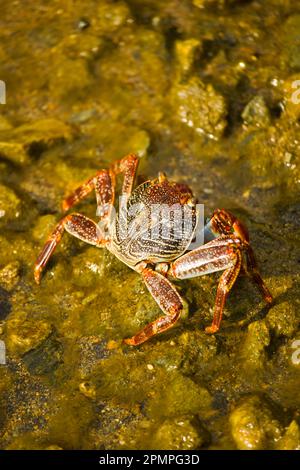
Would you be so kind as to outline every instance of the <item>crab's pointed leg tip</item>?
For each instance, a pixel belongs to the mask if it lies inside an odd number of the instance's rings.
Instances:
[[[214,326],[210,326],[205,328],[205,333],[208,334],[212,334],[216,333],[219,329],[218,327]]]
[[[127,339],[123,339],[122,343],[127,345],[134,346],[136,345],[133,339],[131,338],[125,338]]]
[[[69,204],[68,204],[67,200],[64,200],[61,205],[62,212],[67,212],[69,208]]]
[[[37,285],[41,284],[40,283],[41,274],[39,269],[37,268],[35,268],[34,271],[34,278]]]

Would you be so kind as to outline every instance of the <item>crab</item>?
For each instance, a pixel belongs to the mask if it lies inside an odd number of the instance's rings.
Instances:
[[[204,330],[207,334],[214,334],[219,330],[226,299],[240,273],[245,272],[258,287],[265,301],[269,304],[273,301],[272,296],[259,273],[253,250],[250,244],[248,231],[243,223],[230,212],[223,209],[216,209],[202,230],[203,237],[202,244],[193,249],[189,249],[198,227],[197,205],[191,190],[187,185],[171,181],[161,172],[156,179],[144,182],[133,189],[134,181],[138,165],[138,156],[130,154],[112,164],[110,168],[101,170],[76,189],[72,194],[63,201],[62,208],[64,213],[87,196],[94,190],[96,194],[98,223],[79,213],[64,215],[48,238],[37,259],[34,268],[34,279],[39,285],[42,271],[60,241],[64,231],[96,247],[105,247],[120,260],[141,275],[150,293],[164,314],[151,322],[135,335],[122,341],[131,346],[139,345],[152,337],[169,329],[177,322],[184,310],[184,301],[173,283],[174,280],[180,280],[222,271],[218,284],[212,324]],[[183,211],[187,209],[188,221],[184,229],[180,215],[175,217],[171,209],[168,220],[162,216],[150,217],[150,209],[153,205],[157,207],[178,208]],[[115,215],[114,207],[116,178],[119,173],[123,175],[121,195],[125,201],[124,210]],[[124,225],[128,230],[123,230]],[[166,225],[169,230],[165,231]]]

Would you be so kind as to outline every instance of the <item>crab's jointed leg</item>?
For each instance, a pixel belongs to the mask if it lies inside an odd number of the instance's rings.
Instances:
[[[248,245],[246,252],[247,268],[246,270],[248,275],[249,275],[252,280],[257,286],[266,302],[270,304],[274,301],[272,295],[267,287],[264,282],[259,273],[254,253],[250,245]]]
[[[101,170],[96,173],[96,175],[89,179],[80,186],[69,196],[63,201],[62,207],[65,212],[92,192],[92,190],[95,190],[97,202],[97,215],[102,219],[108,219],[114,202],[115,194],[115,176],[123,172],[124,176],[122,191],[123,195],[129,196],[131,193],[138,163],[138,157],[133,154],[129,154],[120,160],[114,163],[109,170]]]
[[[110,170],[104,170],[97,171],[97,174],[78,187],[70,196],[63,201],[62,206],[63,212],[68,210],[83,199],[90,194],[92,190],[95,190],[97,203],[97,215],[102,219],[108,219],[114,202],[115,190],[115,178],[114,173]]]
[[[240,240],[229,236],[225,236],[216,239],[182,256],[170,264],[170,268],[168,275],[177,279],[183,279],[190,278],[224,270],[219,281],[216,298],[213,320],[211,326],[206,328],[206,333],[214,333],[219,330],[226,299],[239,274],[242,263],[242,257],[241,244]]]
[[[76,237],[88,243],[99,246],[103,245],[108,241],[108,237],[106,233],[110,218],[115,196],[115,176],[120,173],[124,173],[123,190],[123,194],[129,196],[132,190],[135,175],[138,164],[138,158],[135,154],[130,154],[113,164],[109,170],[101,170],[94,176],[80,186],[67,198],[63,202],[62,207],[65,212],[90,194],[92,190],[95,190],[97,202],[97,214],[102,222],[101,226],[84,216],[79,214],[72,214],[65,217],[59,222],[45,244],[36,261],[34,269],[34,276],[37,283],[39,283],[42,270],[46,265],[60,240],[64,231],[65,230]]]
[[[72,235],[90,244],[100,246],[106,243],[105,235],[100,228],[95,222],[81,214],[74,213],[66,216],[58,223],[46,242],[35,263],[34,270],[34,277],[36,282],[39,283],[41,274],[49,259],[60,241],[65,230]]]
[[[178,319],[183,308],[183,302],[178,292],[169,280],[159,273],[149,268],[144,268],[141,274],[148,289],[157,303],[165,314],[149,324],[133,337],[123,340],[127,344],[136,346],[144,342],[153,336],[166,330],[172,327]]]

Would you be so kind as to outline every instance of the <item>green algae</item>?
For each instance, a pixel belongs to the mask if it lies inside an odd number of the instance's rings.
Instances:
[[[292,360],[295,342],[299,337],[300,160],[299,129],[300,105],[291,99],[299,76],[299,6],[297,1],[262,0],[257,2],[198,0],[63,1],[60,8],[28,1],[26,7],[2,0],[0,39],[1,80],[7,81],[7,104],[0,106],[0,339],[6,343],[8,364],[0,366],[0,448],[5,449],[199,449],[299,449],[299,365]],[[241,276],[228,299],[220,332],[214,336],[205,336],[204,329],[211,321],[218,274],[179,283],[178,288],[189,304],[187,315],[171,330],[135,349],[122,345],[122,341],[161,313],[139,276],[109,254],[65,235],[46,269],[40,286],[34,285],[32,267],[41,246],[61,216],[61,199],[94,173],[130,151],[140,154],[140,178],[154,177],[159,171],[190,185],[208,214],[217,207],[227,207],[246,222],[263,276],[275,298],[275,305],[267,309],[252,283]],[[92,195],[75,210],[95,218],[95,201]]]

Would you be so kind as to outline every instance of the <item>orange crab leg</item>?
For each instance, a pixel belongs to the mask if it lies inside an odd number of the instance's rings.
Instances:
[[[104,235],[99,227],[95,222],[81,214],[74,213],[66,216],[58,223],[46,242],[35,263],[34,270],[34,277],[37,284],[39,285],[41,274],[49,259],[55,250],[62,237],[65,230],[72,235],[90,244],[99,246],[105,244],[106,242]]]
[[[145,268],[141,273],[144,281],[148,289],[155,300],[165,314],[149,324],[138,333],[132,337],[124,340],[125,344],[136,346],[146,341],[155,335],[167,330],[173,326],[180,316],[183,306],[183,302],[179,294],[176,289],[169,280],[159,273],[149,268]]]
[[[132,190],[134,179],[138,164],[138,158],[135,154],[130,154],[113,164],[110,170],[99,170],[96,175],[89,179],[80,186],[69,196],[63,201],[62,206],[63,211],[66,211],[79,202],[92,192],[95,189],[97,202],[97,214],[101,219],[108,218],[114,201],[115,193],[114,189],[115,185],[115,175],[122,173],[124,174],[123,186],[122,191],[123,195],[129,196]]]

